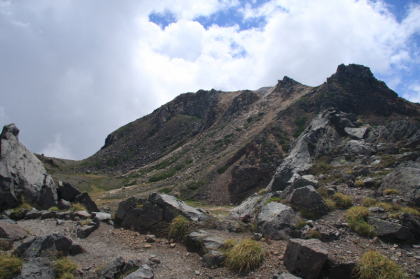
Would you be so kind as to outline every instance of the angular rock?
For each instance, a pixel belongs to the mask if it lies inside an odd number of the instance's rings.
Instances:
[[[88,212],[98,212],[100,211],[95,202],[92,200],[87,192],[84,192],[75,197],[74,202],[79,203],[80,203],[85,206]]]
[[[399,215],[399,219],[402,220],[404,226],[408,227],[414,235],[415,235],[416,239],[420,240],[420,218],[414,215],[406,213],[403,213]]]
[[[309,214],[313,214],[315,218],[316,217],[320,217],[324,215],[328,214],[327,206],[320,195],[313,186],[306,186],[294,190],[290,196],[289,200],[291,204],[297,206]]]
[[[209,236],[211,237],[207,237],[203,238],[202,243],[205,249],[208,250],[216,250],[222,247],[223,245],[226,240],[225,238],[214,236]]]
[[[55,275],[52,263],[46,258],[33,258],[28,262],[23,264],[21,274],[14,278],[17,279],[54,279]]]
[[[357,263],[353,261],[341,262],[333,256],[329,255],[327,260],[324,265],[322,273],[325,277],[332,279],[355,279],[354,272],[354,268],[356,264]]]
[[[90,216],[92,219],[96,217],[97,218],[101,221],[105,222],[112,219],[111,214],[102,212],[92,212],[91,216]]]
[[[138,270],[128,275],[129,276],[124,277],[124,279],[153,279],[154,277],[153,271],[152,270],[148,265],[144,264],[138,269]]]
[[[370,156],[376,153],[376,149],[369,143],[368,143],[363,140],[351,140],[346,143],[347,144],[343,147],[345,151],[345,152],[353,156],[363,155],[364,156]]]
[[[420,188],[419,184],[420,178],[420,162],[403,162],[395,168],[387,175],[382,179],[382,183],[379,189],[382,193],[386,189],[397,189],[401,195],[402,195],[413,204],[416,206],[420,206]]]
[[[110,279],[117,278],[122,274],[126,264],[123,258],[121,256],[109,262],[99,271],[98,275],[98,279]]]
[[[43,211],[41,215],[41,219],[45,219],[54,218],[56,217],[57,211]]]
[[[65,256],[69,254],[69,250],[73,243],[71,239],[59,233],[49,235],[39,236],[21,244],[18,248],[14,250],[13,255],[19,256],[27,260],[37,257],[44,257],[55,256],[58,254]]]
[[[0,137],[0,212],[9,208],[13,208],[19,205],[23,199],[38,205],[43,209],[47,209],[58,204],[57,191],[52,178],[46,171],[43,165],[36,156],[23,145],[18,139],[19,130],[13,123],[4,127]]]
[[[375,226],[377,230],[377,236],[380,237],[391,238],[406,241],[411,241],[415,239],[414,235],[408,227],[399,224],[377,219],[369,216],[368,223]]]
[[[360,140],[365,139],[368,135],[369,131],[368,127],[364,127],[356,128],[345,127],[344,130],[350,137],[356,140]]]
[[[81,219],[86,219],[90,218],[91,214],[90,214],[85,211],[75,211],[77,212],[73,212],[72,216],[73,218],[75,217],[79,217]]]
[[[231,210],[229,216],[233,218],[238,219],[242,218],[247,215],[252,215],[254,209],[264,197],[263,195],[254,194],[247,199],[238,206],[236,207]]]
[[[72,215],[72,212],[68,211],[66,212],[57,212],[55,217],[59,219],[61,219],[70,220]]]
[[[38,209],[32,208],[31,210],[26,213],[25,218],[28,219],[35,219],[39,218],[42,214],[44,212],[40,211],[36,210]]]
[[[5,214],[1,214],[0,217],[0,222],[5,222],[7,223],[16,224],[16,221],[15,221],[11,219],[6,215]]]
[[[86,251],[80,244],[73,242],[69,249],[69,255],[74,256],[80,254],[86,253]]]
[[[262,233],[266,237],[270,236],[274,240],[288,239],[290,234],[294,229],[298,222],[301,219],[298,214],[294,212],[292,208],[286,205],[280,203],[274,202],[270,202],[262,207],[261,211],[258,214],[255,219],[255,223],[257,231]]]
[[[77,188],[75,185],[65,182],[61,184],[63,185],[59,185],[58,190],[57,188],[59,198],[70,202],[73,202],[78,195],[82,193],[77,189]]]
[[[63,199],[60,199],[57,205],[57,207],[61,210],[68,210],[72,208],[72,206],[71,202],[68,201]]]
[[[87,237],[96,230],[100,227],[100,221],[99,219],[95,217],[89,224],[84,226],[77,229],[77,233],[76,233],[79,238],[85,238]]]
[[[222,252],[213,250],[211,250],[206,254],[202,257],[203,266],[207,268],[218,267],[223,265],[226,258],[226,257]]]
[[[316,239],[302,240],[304,239],[289,239],[286,250],[284,256],[284,263],[288,271],[295,275],[300,277],[304,279],[317,279],[328,257],[328,252],[327,250],[320,240]]]
[[[5,222],[0,222],[0,238],[7,239],[14,241],[23,239],[27,237],[27,233],[24,228],[16,224],[13,224]]]

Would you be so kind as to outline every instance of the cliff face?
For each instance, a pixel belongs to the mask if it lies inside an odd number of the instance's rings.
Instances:
[[[305,86],[286,76],[273,87],[254,91],[246,90],[233,92],[209,91],[200,90],[195,93],[182,94],[170,102],[157,109],[151,114],[134,121],[113,132],[106,138],[104,147],[79,166],[79,171],[89,171],[108,173],[118,173],[124,177],[126,185],[132,185],[139,189],[156,189],[187,198],[195,198],[218,204],[237,203],[256,191],[265,188],[291,149],[296,145],[295,141],[315,117],[326,109],[332,108],[346,114],[352,122],[374,125],[385,125],[390,122],[404,119],[410,123],[416,123],[420,114],[420,106],[402,99],[382,82],[376,79],[367,67],[352,64],[347,66],[339,65],[336,72],[324,83],[316,87]],[[346,131],[337,129],[338,136],[343,136]]]

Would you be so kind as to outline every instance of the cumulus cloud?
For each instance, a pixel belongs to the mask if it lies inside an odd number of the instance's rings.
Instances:
[[[384,80],[403,97],[418,101],[417,86],[409,73],[419,71],[420,66],[417,37],[420,33],[420,5],[411,4],[402,19],[398,20],[385,2],[361,0],[301,0],[244,1],[232,0],[177,0],[107,2],[67,1],[0,1],[0,45],[0,77],[2,104],[0,111],[0,125],[12,121],[22,130],[20,140],[31,150],[45,155],[81,159],[93,154],[102,146],[106,136],[115,129],[148,113],[181,93],[213,88],[223,90],[255,89],[274,84],[285,75],[305,84],[318,85],[334,72],[339,64],[357,63],[369,66],[376,76]],[[230,16],[236,20],[234,24],[225,18]],[[162,21],[152,20],[151,14]]]

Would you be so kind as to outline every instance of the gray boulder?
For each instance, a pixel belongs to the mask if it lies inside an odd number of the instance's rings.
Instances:
[[[343,148],[344,152],[350,155],[355,156],[361,155],[364,156],[368,156],[368,157],[376,153],[376,149],[375,148],[372,144],[368,143],[363,140],[351,140],[347,142]]]
[[[231,210],[229,215],[231,218],[238,219],[242,218],[247,215],[251,216],[252,215],[255,208],[263,198],[265,196],[257,194],[254,194],[248,198],[238,206],[234,208]]]
[[[143,200],[135,198],[131,198],[120,203],[115,218],[115,222],[117,226],[141,232],[160,232],[168,227],[170,222],[177,216],[181,214],[191,221],[200,222],[209,218],[206,214],[188,205],[172,196],[154,193],[149,196],[147,200]]]
[[[150,268],[147,264],[143,264],[138,270],[132,273],[125,277],[123,278],[126,279],[153,279],[154,277],[153,271],[151,267]]]
[[[308,214],[315,215],[312,217],[320,217],[324,215],[328,214],[327,206],[320,195],[316,191],[313,186],[306,186],[294,190],[290,196],[289,200],[291,204],[297,206],[302,210],[306,211]]]
[[[39,218],[42,214],[44,212],[40,211],[36,210],[38,209],[32,208],[31,210],[26,213],[25,218],[28,219],[35,219]]]
[[[420,177],[420,162],[404,162],[400,164],[395,168],[387,175],[382,179],[382,183],[379,189],[381,192],[387,189],[396,189],[411,203],[416,206],[420,206],[420,183],[419,185]]]
[[[57,195],[57,188],[54,183],[52,177],[48,175],[43,165],[36,156],[23,145],[18,139],[19,130],[13,123],[4,127],[0,137],[0,211],[18,206],[24,200],[28,202],[36,204],[44,210],[57,205],[58,198]]]
[[[94,219],[92,218],[97,218],[101,221],[105,222],[112,219],[111,214],[102,212],[92,212],[92,213],[90,217],[90,218]]]
[[[101,223],[99,219],[95,217],[89,224],[82,227],[80,227],[77,229],[77,233],[76,233],[79,238],[85,238],[89,236],[92,233],[100,227],[100,223]]]
[[[90,213],[93,212],[98,212],[100,211],[98,207],[94,201],[92,200],[87,192],[83,192],[75,197],[74,200],[75,203],[79,203],[85,206],[87,211]]]
[[[328,252],[327,250],[320,240],[316,239],[302,240],[304,239],[289,239],[286,250],[284,256],[284,263],[288,271],[295,275],[300,277],[304,279],[317,279],[328,257]]]
[[[28,262],[23,264],[21,274],[14,278],[15,279],[53,279],[55,278],[55,274],[51,263],[47,258],[43,258],[42,257],[38,258],[34,258],[32,259]]]
[[[360,140],[365,139],[368,135],[369,131],[368,127],[353,128],[347,127],[343,129],[350,137],[356,140]]]
[[[255,219],[255,223],[257,231],[262,233],[266,237],[270,237],[275,240],[288,239],[290,234],[294,229],[300,219],[299,215],[290,207],[286,205],[280,203],[274,202],[270,202],[262,207]]]
[[[369,217],[368,222],[369,220],[369,224],[374,225],[376,228],[378,237],[380,237],[396,239],[404,241],[411,241],[415,239],[414,235],[411,231],[409,227],[403,226],[399,224],[382,220],[371,217]]]
[[[18,256],[27,260],[37,257],[44,257],[55,256],[58,254],[65,256],[69,254],[69,250],[73,243],[71,239],[59,233],[55,233],[55,234],[40,236],[33,238],[28,241],[23,243],[13,251],[13,255]]]
[[[71,202],[68,201],[63,199],[60,199],[57,206],[60,210],[68,210],[72,208],[72,206]]]
[[[223,265],[226,258],[226,257],[222,252],[213,250],[211,250],[206,254],[204,255],[202,259],[203,265],[204,267],[209,268],[215,267],[219,267]]]
[[[325,277],[332,279],[351,279],[356,278],[354,275],[354,270],[356,263],[357,262],[352,261],[342,262],[338,259],[333,256],[329,255],[324,265],[322,273],[324,278]]]
[[[65,182],[61,184],[60,183],[57,190],[59,198],[71,202],[73,202],[78,195],[81,194],[81,193],[75,185]]]
[[[126,264],[123,258],[121,256],[109,262],[99,271],[98,275],[98,279],[112,279],[117,278],[122,274]]]
[[[16,224],[14,224],[6,222],[0,222],[0,238],[5,239],[9,239],[13,241],[19,240],[23,239],[27,237],[27,233],[24,228]]]

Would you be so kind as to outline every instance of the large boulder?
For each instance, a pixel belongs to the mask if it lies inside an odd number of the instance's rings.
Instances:
[[[98,207],[94,201],[92,200],[87,192],[84,192],[78,195],[74,198],[74,202],[84,205],[89,213],[95,212],[99,212],[100,211]]]
[[[70,202],[73,202],[77,195],[81,194],[81,193],[75,185],[65,182],[58,186],[58,197],[61,199],[63,199]]]
[[[13,241],[19,240],[23,239],[27,237],[27,233],[24,228],[16,224],[14,224],[6,222],[0,222],[0,238],[5,239],[9,239]]]
[[[23,200],[37,205],[43,209],[47,209],[57,205],[58,198],[57,193],[57,189],[51,176],[48,174],[40,160],[18,140],[19,129],[13,123],[4,127],[0,137],[0,211],[18,206]]]
[[[288,239],[291,233],[301,218],[299,216],[292,208],[286,205],[280,203],[274,202],[270,202],[262,207],[255,219],[255,223],[257,231],[262,233],[266,237],[270,237],[275,240]]]
[[[309,214],[313,215],[314,218],[322,216],[328,214],[328,210],[326,205],[319,193],[315,189],[313,186],[306,186],[294,190],[290,196],[289,200],[291,204],[298,207]]]
[[[354,127],[351,120],[347,119],[347,115],[334,109],[328,109],[321,112],[317,117],[312,120],[310,124],[299,137],[295,141],[289,154],[278,168],[267,188],[270,191],[284,190],[288,185],[289,180],[296,174],[304,175],[312,167],[314,158],[319,158],[323,156],[334,156],[334,147],[338,146],[340,142],[340,135],[345,135],[344,129],[347,127]]]
[[[69,238],[59,233],[54,233],[54,234],[35,237],[26,242],[23,243],[13,251],[13,255],[19,256],[27,260],[37,257],[44,257],[55,256],[59,255],[64,256],[68,255],[72,250],[78,251],[81,249],[72,249],[73,241]]]
[[[407,199],[416,206],[420,206],[420,162],[403,162],[395,168],[387,175],[382,179],[382,183],[378,191],[383,191],[386,189],[396,189]]]
[[[21,274],[16,277],[13,278],[16,279],[51,279],[56,278],[55,275],[52,263],[46,258],[38,257],[40,258],[34,258],[29,261],[30,262],[23,263]]]
[[[247,215],[251,216],[256,206],[263,200],[264,196],[256,193],[251,196],[244,201],[238,206],[232,209],[230,212],[229,216],[235,219],[239,219],[242,218]]]
[[[168,195],[154,193],[149,196],[147,200],[138,199],[133,197],[119,204],[115,217],[115,222],[117,226],[141,232],[153,232],[160,233],[168,227],[170,222],[177,216],[181,214],[191,221],[200,222],[209,218],[206,214],[188,205],[172,196]]]
[[[370,224],[376,227],[378,237],[388,238],[400,240],[405,241],[413,241],[415,238],[414,234],[411,232],[410,228],[396,223],[386,221],[371,217],[369,217],[369,224]]]
[[[304,279],[317,279],[328,257],[328,252],[327,250],[320,240],[316,239],[302,240],[304,239],[289,239],[286,250],[284,256],[284,263],[288,271],[295,275],[300,277]]]

